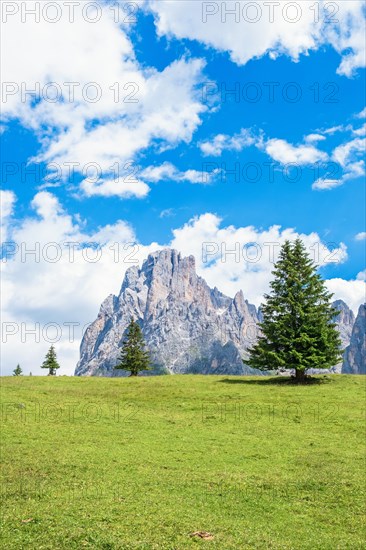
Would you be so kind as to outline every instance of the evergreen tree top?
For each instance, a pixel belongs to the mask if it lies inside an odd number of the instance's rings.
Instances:
[[[325,283],[317,272],[315,262],[311,260],[301,240],[298,239],[292,243],[287,240],[282,247],[272,273],[274,277],[270,284],[270,293],[265,296],[265,303],[262,308],[263,321],[260,325],[262,335],[250,353],[250,359],[244,362],[252,367],[264,370],[295,369],[297,375],[311,368],[330,368],[340,360],[340,338],[334,322],[337,311],[331,304],[332,294],[325,288]]]
[[[53,345],[51,345],[51,346],[47,353],[44,361],[41,367],[42,368],[52,369],[52,370],[60,368],[60,366],[58,362],[57,363],[57,358],[55,349]]]
[[[132,318],[127,328],[125,337],[122,343],[122,347],[119,359],[119,363],[114,368],[129,371],[132,376],[137,376],[140,371],[150,370],[150,357],[145,348],[145,344],[142,332],[139,324]]]

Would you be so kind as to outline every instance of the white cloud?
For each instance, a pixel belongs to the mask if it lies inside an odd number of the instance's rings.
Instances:
[[[198,273],[203,276],[211,286],[216,286],[225,293],[232,296],[242,288],[248,300],[257,305],[261,303],[263,294],[268,291],[274,262],[277,257],[280,247],[286,239],[293,240],[300,236],[304,242],[309,252],[318,265],[344,262],[347,258],[346,247],[342,242],[337,249],[331,252],[321,241],[320,237],[315,233],[307,234],[300,234],[291,228],[283,229],[279,226],[273,226],[266,230],[258,229],[252,226],[242,227],[227,226],[221,228],[221,219],[213,214],[206,214],[191,220],[181,228],[174,230],[174,238],[171,243],[172,248],[176,248],[185,254],[193,254],[196,258]]]
[[[319,141],[323,141],[327,138],[321,134],[313,133],[306,136],[305,136],[304,140],[309,143],[316,143]]]
[[[178,172],[178,171],[174,165],[168,162],[166,162],[161,165],[157,166],[152,166],[148,167],[144,170],[142,174],[145,179],[150,182],[157,182],[163,180],[169,179],[173,179]]]
[[[315,190],[328,190],[341,185],[348,181],[365,175],[365,161],[361,158],[364,154],[366,143],[366,139],[357,138],[336,147],[331,156],[332,161],[338,163],[343,169],[343,175],[339,180],[322,178],[316,181],[312,187]]]
[[[82,190],[87,197],[96,196],[110,197],[115,196],[122,198],[136,197],[137,198],[143,198],[147,196],[150,189],[146,183],[138,179],[116,178],[118,179],[106,179],[95,181],[88,179],[83,180],[80,186]]]
[[[166,162],[158,166],[150,166],[143,170],[141,176],[149,182],[157,182],[167,180],[182,182],[186,181],[195,184],[207,184],[211,183],[212,179],[218,174],[219,170],[217,169],[209,173],[203,170],[200,171],[192,169],[184,171],[179,171],[174,165],[169,162]]]
[[[343,133],[347,132],[351,132],[353,136],[365,136],[366,122],[360,128],[356,128],[351,124],[344,125],[340,125],[325,129],[317,131],[322,133],[321,134],[315,133],[316,134],[311,134],[305,138],[307,140],[313,136],[319,136],[319,139],[325,140],[327,135],[333,135],[339,132]],[[363,111],[360,114],[353,117],[357,119],[362,118]]]
[[[165,209],[160,212],[159,216],[161,219],[174,216],[175,214],[175,210],[172,208],[167,208],[169,209]]]
[[[358,136],[365,136],[366,134],[366,123],[364,123],[361,127],[356,129],[352,128],[352,131],[353,135]]]
[[[211,141],[206,141],[199,143],[199,147],[202,153],[206,156],[220,156],[224,150],[240,151],[247,147],[258,144],[260,142],[260,138],[254,136],[251,130],[243,128],[239,133],[232,136],[221,134],[216,135]]]
[[[0,211],[1,219],[5,221],[13,212],[13,210],[16,199],[14,192],[7,190],[0,190]]]
[[[63,210],[58,201],[56,197],[50,193],[46,191],[42,191],[37,194],[32,201],[31,204],[32,207],[39,216],[45,220],[57,220],[58,216],[63,215]]]
[[[36,194],[31,204],[34,213],[20,221],[8,219],[7,229],[9,237],[17,244],[17,251],[9,247],[8,261],[1,263],[2,327],[2,367],[4,372],[9,374],[19,361],[25,372],[40,373],[39,366],[57,331],[51,326],[47,332],[47,323],[58,323],[61,339],[55,343],[63,367],[63,373],[72,374],[77,360],[82,328],[96,317],[100,305],[108,293],[118,293],[124,271],[132,264],[127,264],[128,258],[140,260],[147,254],[148,247],[134,254],[136,238],[132,229],[126,222],[120,220],[113,224],[104,226],[93,232],[85,232],[79,216],[72,216],[65,212],[53,194],[46,192]],[[67,323],[76,323],[74,341],[70,341]],[[40,342],[35,342],[35,336],[25,332],[35,328]],[[16,334],[8,337],[6,343],[6,332],[16,329]],[[157,244],[152,244],[153,249],[157,249]]]
[[[0,220],[1,224],[0,228],[1,234],[1,241],[6,243],[8,234],[7,228],[9,221],[9,219],[13,213],[14,205],[16,201],[16,196],[12,191],[6,190],[0,190]]]
[[[356,115],[357,118],[366,118],[366,106],[361,112]]]
[[[327,135],[332,135],[338,132],[341,132],[345,130],[345,127],[342,125],[338,125],[324,130],[322,132]]]
[[[327,287],[330,292],[334,293],[334,299],[341,299],[345,301],[356,315],[360,305],[366,301],[366,286],[365,281],[357,277],[357,280],[346,280],[339,278],[328,279],[326,282]]]
[[[361,177],[365,175],[365,164],[364,160],[360,160],[360,161],[350,163],[350,164],[345,167],[346,169],[344,174],[342,178],[342,183],[346,182],[347,180],[354,179]]]
[[[259,0],[255,3],[237,2],[170,1],[149,0],[149,5],[154,14],[159,35],[174,36],[180,39],[185,38],[199,41],[219,51],[227,51],[233,62],[243,65],[252,59],[260,57],[268,53],[273,60],[280,55],[289,55],[295,62],[303,54],[329,44],[343,57],[337,72],[350,77],[360,67],[365,66],[364,3],[360,0],[352,0],[335,4],[336,14],[332,13],[332,9],[325,0],[313,5],[307,2],[290,3],[284,0],[274,3],[270,3]],[[236,12],[228,14],[229,10]]]
[[[366,139],[357,138],[351,141],[341,145],[335,148],[332,155],[333,159],[337,162],[343,167],[346,167],[349,163],[352,157],[356,155],[365,151],[366,143]]]
[[[361,241],[366,239],[366,232],[361,232],[357,234],[356,234],[355,238],[357,241]]]
[[[325,161],[328,157],[327,153],[319,150],[315,147],[308,144],[304,145],[300,144],[295,146],[282,139],[271,139],[266,142],[264,147],[267,154],[276,161],[282,164],[295,163],[299,165],[306,165],[313,164],[320,161]]]
[[[224,150],[235,151],[242,151],[245,147],[256,146],[259,150],[263,150],[274,160],[282,164],[294,163],[300,165],[309,165],[321,161],[326,161],[328,157],[327,153],[318,149],[312,144],[325,139],[325,137],[318,134],[310,134],[304,138],[305,144],[292,145],[285,140],[276,138],[270,139],[266,139],[262,131],[257,132],[256,136],[252,129],[243,128],[239,133],[232,136],[222,134],[218,134],[210,140],[199,143],[199,147],[205,156],[220,156]]]
[[[142,181],[133,187],[119,182],[114,193],[110,180],[116,164],[120,167],[151,146],[163,148],[173,147],[182,142],[189,142],[201,121],[201,115],[206,110],[196,86],[201,81],[204,62],[199,59],[178,59],[160,71],[140,65],[135,56],[133,46],[124,26],[114,22],[114,12],[108,5],[100,4],[102,15],[99,21],[93,25],[82,17],[83,2],[75,7],[75,22],[69,23],[67,8],[63,5],[61,21],[49,23],[42,17],[38,24],[32,16],[27,17],[25,24],[21,22],[21,12],[9,17],[2,30],[2,44],[6,53],[2,58],[2,81],[13,84],[19,93],[12,93],[13,85],[8,85],[2,108],[5,120],[16,118],[36,133],[41,143],[41,149],[34,160],[53,164],[53,171],[59,179],[66,180],[69,173],[68,163],[73,163],[73,171],[86,176],[84,171],[89,163],[94,163],[99,170],[100,182],[94,186],[84,182],[83,188],[87,195],[146,196],[147,190]],[[25,87],[30,90],[38,87],[38,102],[31,93],[22,98],[21,91]],[[49,98],[57,89],[62,100],[52,102]],[[29,10],[36,5],[30,0],[26,3]],[[99,95],[98,101],[92,99]]]
[[[343,184],[342,180],[331,179],[323,178],[318,178],[312,185],[312,189],[315,190],[321,191],[322,190],[329,190],[338,187]]]
[[[338,11],[336,18],[339,24],[333,25],[325,25],[325,34],[328,41],[342,57],[342,61],[337,70],[338,74],[352,77],[358,68],[365,67],[366,63],[365,18],[365,3],[361,0],[351,0],[346,2],[341,2],[336,4]]]
[[[365,162],[361,157],[365,151],[366,139],[358,137],[336,147],[330,155],[316,147],[317,142],[327,139],[323,134],[333,134],[340,131],[349,131],[354,135],[363,135],[364,128],[356,130],[350,125],[335,127],[322,131],[322,134],[316,133],[309,134],[304,137],[304,142],[294,145],[283,139],[275,138],[266,138],[262,130],[255,135],[252,129],[242,129],[240,133],[230,136],[222,134],[218,134],[209,141],[199,143],[199,147],[204,155],[220,156],[224,150],[231,150],[240,151],[249,146],[253,145],[263,151],[275,161],[283,165],[292,164],[300,166],[309,166],[319,163],[324,163],[330,160],[340,165],[343,170],[342,176],[338,179],[327,177],[321,177],[313,183],[312,190],[329,190],[342,185],[347,181],[365,175]]]

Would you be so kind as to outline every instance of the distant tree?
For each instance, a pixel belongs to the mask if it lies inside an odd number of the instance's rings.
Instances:
[[[122,344],[122,348],[118,359],[119,363],[114,368],[118,370],[130,371],[130,376],[138,376],[139,372],[146,370],[150,370],[150,358],[148,353],[145,348],[145,344],[140,325],[132,319],[127,329],[126,336]]]
[[[250,358],[243,362],[253,368],[264,370],[273,370],[294,369],[296,381],[300,383],[305,381],[307,368],[326,369],[338,363],[342,355],[340,338],[334,320],[338,312],[331,304],[332,294],[327,291],[324,282],[316,271],[316,266],[307,253],[301,240],[297,239],[293,244],[287,241],[283,246],[273,272],[274,280],[270,283],[271,293],[265,296],[265,304],[262,309],[263,313],[263,321],[260,325],[261,335],[256,344],[250,351]]]
[[[23,372],[19,364],[18,364],[16,368],[13,371],[13,376],[21,376]]]
[[[60,368],[60,366],[57,361],[56,353],[53,345],[52,345],[46,355],[45,360],[42,365],[41,368],[49,369],[49,371],[48,375],[51,376],[55,376],[56,374],[56,370]]]

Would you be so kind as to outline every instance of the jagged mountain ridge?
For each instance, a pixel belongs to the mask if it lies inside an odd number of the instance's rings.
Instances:
[[[208,374],[247,374],[255,372],[242,364],[242,357],[247,356],[247,349],[254,344],[259,319],[256,307],[245,300],[241,291],[232,299],[221,293],[217,288],[211,289],[203,279],[196,274],[194,256],[184,258],[175,250],[165,249],[149,255],[140,269],[134,266],[127,270],[119,296],[110,295],[103,303],[96,321],[89,326],[82,341],[80,360],[75,371],[75,375],[92,375],[99,374],[110,375],[117,360],[119,346],[131,317],[139,321],[154,364],[159,368],[164,368],[174,373],[198,372]]]
[[[337,300],[332,303],[333,307],[339,311],[339,313],[335,320],[336,321],[338,330],[340,335],[341,345],[342,350],[346,349],[350,342],[353,328],[355,321],[355,317],[353,312],[346,303],[342,300]],[[337,373],[341,373],[342,371],[343,361],[342,361],[330,369],[330,372]],[[325,372],[320,370],[319,370],[316,372]]]
[[[135,265],[127,270],[118,296],[111,295],[103,302],[97,319],[88,327],[81,344],[79,361],[75,371],[75,375],[99,375],[112,376],[119,352],[119,348],[128,324],[131,318],[137,319],[142,328],[145,339],[157,372],[162,369],[175,373],[199,372],[205,374],[260,374],[242,364],[242,358],[248,355],[247,351],[254,343],[258,335],[258,324],[261,320],[261,311],[247,301],[240,290],[233,299],[220,292],[217,288],[211,289],[202,277],[197,276],[194,256],[182,257],[176,250],[164,249],[149,255],[140,269]],[[340,311],[337,321],[343,348],[349,344],[354,322],[353,311],[341,300],[337,300],[333,305]],[[333,367],[332,372],[341,372],[342,364]]]
[[[344,355],[344,360],[342,369],[342,373],[349,374],[366,374],[366,303],[359,307],[358,313],[353,328],[349,345],[346,349]]]

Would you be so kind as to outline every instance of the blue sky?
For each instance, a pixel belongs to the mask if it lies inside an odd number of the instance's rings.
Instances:
[[[5,242],[36,243],[77,241],[84,247],[95,241],[106,249],[115,243],[138,243],[138,260],[159,246],[176,246],[185,254],[195,253],[198,271],[210,282],[231,295],[240,287],[251,301],[258,304],[269,283],[271,265],[267,258],[254,268],[243,260],[238,267],[222,261],[222,244],[273,241],[300,234],[309,245],[319,241],[328,258],[332,249],[338,249],[337,263],[323,262],[322,273],[335,295],[346,300],[355,309],[364,300],[365,232],[364,138],[365,132],[364,6],[363,2],[338,3],[337,24],[319,1],[320,21],[300,1],[301,15],[296,23],[286,22],[280,11],[271,23],[262,5],[262,17],[255,23],[248,23],[240,10],[237,23],[232,17],[223,18],[221,2],[156,2],[137,2],[134,21],[126,25],[126,3],[121,2],[118,18],[108,3],[100,2],[101,19],[94,24],[78,11],[72,24],[61,3],[61,20],[51,25],[42,12],[38,23],[11,13],[4,24],[5,97],[2,101],[2,177]],[[2,267],[6,296],[3,315],[12,323],[43,323],[77,319],[69,304],[76,299],[81,324],[95,318],[101,299],[119,288],[126,264],[72,265],[62,258],[60,264],[21,258],[20,253],[12,255]],[[99,180],[87,178],[78,167],[70,177],[64,168],[67,162],[98,165]],[[77,358],[76,344],[60,340],[59,350],[70,372]],[[200,257],[203,241],[220,243],[213,264],[205,265]],[[48,305],[39,293],[39,280],[46,281],[47,297],[63,286],[59,304]],[[79,89],[96,82],[103,96],[94,103],[85,100]],[[58,102],[45,99],[45,91],[51,81],[63,92]],[[67,102],[65,82],[78,82],[74,100]],[[133,91],[135,102],[112,101],[116,81],[123,100]],[[30,89],[39,85],[41,93],[21,97],[22,81]],[[7,365],[16,359],[11,340]],[[113,182],[115,162],[119,167],[120,182]],[[34,357],[37,362],[45,347],[41,342]],[[222,93],[226,90],[236,89],[240,96]],[[236,178],[229,170],[240,170]],[[208,8],[207,23],[202,19]],[[54,175],[56,163],[61,171]]]

